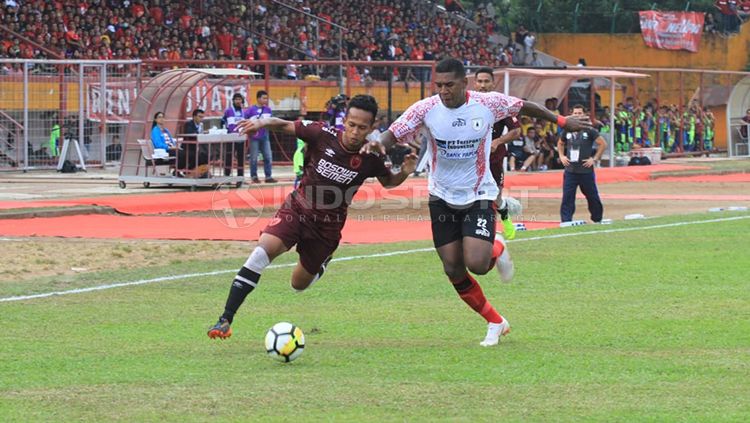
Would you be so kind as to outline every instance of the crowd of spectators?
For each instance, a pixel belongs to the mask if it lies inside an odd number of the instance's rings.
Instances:
[[[121,59],[172,60],[274,60],[337,59],[370,61],[389,60],[431,60],[450,55],[464,58],[468,64],[499,66],[510,63],[504,48],[490,45],[487,37],[495,30],[494,15],[484,10],[475,16],[478,24],[460,14],[442,11],[433,3],[422,0],[284,0],[286,4],[304,12],[296,11],[270,0],[243,1],[236,0],[0,0],[6,4],[0,11],[0,24],[34,42],[30,43],[4,32],[0,40],[0,57],[13,58]],[[342,35],[328,21],[346,28]],[[343,36],[343,48],[339,48],[339,35]]]
[[[400,60],[438,60],[445,56],[462,57],[468,66],[542,66],[535,52],[536,35],[520,26],[505,45],[494,45],[487,40],[499,30],[493,2],[479,2],[470,10],[465,10],[459,1],[446,1],[444,11],[428,0],[282,0],[289,8],[273,0],[71,0],[0,0],[4,5],[0,10],[0,24],[32,41],[28,42],[5,31],[0,32],[0,58],[42,59],[47,58],[90,59],[198,60],[216,61],[337,59],[365,61]],[[750,1],[716,0],[716,16],[707,13],[705,31],[735,30],[750,13]],[[277,68],[280,77],[299,79],[307,73],[321,74],[321,68],[299,68],[291,66]],[[407,72],[395,70],[393,78],[418,80],[426,77],[426,72]],[[367,78],[370,70],[354,68],[348,76],[356,80]],[[384,79],[383,71],[370,77]],[[337,26],[347,28],[341,34]]]

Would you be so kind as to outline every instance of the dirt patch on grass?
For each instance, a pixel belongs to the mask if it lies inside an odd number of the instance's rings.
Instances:
[[[177,241],[110,240],[63,239],[55,238],[40,238],[36,239],[3,241],[3,264],[0,270],[0,284],[7,281],[16,281],[55,276],[71,275],[108,270],[128,269],[162,265],[187,260],[213,260],[220,254],[220,258],[247,257],[255,242]]]

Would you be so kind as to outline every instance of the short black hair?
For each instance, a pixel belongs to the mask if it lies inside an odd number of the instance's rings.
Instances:
[[[256,95],[256,99],[260,99],[261,97],[265,95],[267,96],[268,94],[268,92],[264,90],[259,90]]]
[[[244,96],[240,93],[235,93],[232,98],[232,102],[233,101],[238,98],[242,100],[244,104]]]
[[[482,67],[475,71],[474,77],[475,76],[476,77],[481,73],[486,73],[490,75],[493,81],[494,81],[494,76],[493,69],[489,67]]]
[[[436,65],[435,72],[438,73],[452,73],[458,78],[462,78],[466,77],[466,71],[464,66],[462,62],[458,59],[449,57],[442,60]]]
[[[356,95],[350,100],[346,109],[346,114],[348,115],[350,108],[356,108],[368,112],[372,113],[372,122],[374,122],[376,117],[378,113],[378,106],[377,102],[373,96],[367,95]]]
[[[586,109],[583,105],[579,104],[575,104],[572,108],[573,109],[581,109],[585,111],[586,111]]]
[[[198,108],[192,112],[192,116],[194,117],[198,115],[199,114],[204,113],[206,112],[202,109]]]

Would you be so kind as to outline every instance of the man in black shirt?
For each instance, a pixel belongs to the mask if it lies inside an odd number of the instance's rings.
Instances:
[[[208,163],[208,153],[202,145],[199,151],[196,137],[189,137],[185,136],[185,140],[190,142],[183,143],[182,148],[178,153],[178,168],[192,170],[198,165],[204,165]],[[203,124],[204,110],[197,108],[192,113],[192,118],[185,123],[183,131],[184,135],[200,134],[204,133]],[[196,161],[196,153],[199,155]]]
[[[598,223],[602,220],[603,212],[603,206],[600,200],[595,180],[594,166],[606,149],[606,143],[596,130],[589,129],[573,132],[564,131],[558,140],[557,147],[561,162],[565,167],[563,182],[563,196],[560,210],[561,222],[571,222],[575,209],[575,198],[578,186],[586,198],[592,221]],[[572,115],[579,118],[585,117],[585,112],[583,106],[575,105]]]

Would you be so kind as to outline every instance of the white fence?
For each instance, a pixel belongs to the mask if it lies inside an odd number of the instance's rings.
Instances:
[[[116,117],[130,113],[116,113],[117,109],[130,107],[133,101],[116,101],[137,94],[141,79],[141,61],[88,61],[0,59],[0,170],[18,169],[55,168],[66,159],[83,166],[103,166],[108,162],[118,161],[127,121]],[[119,87],[135,87],[120,95],[114,95]],[[68,154],[61,160],[60,156],[64,151]]]

